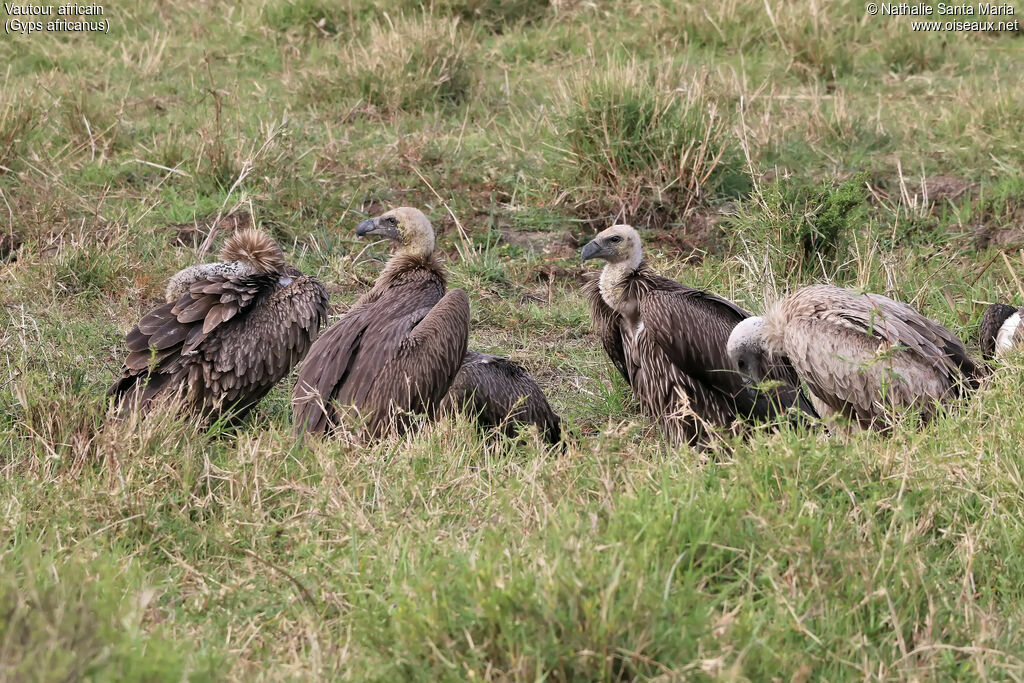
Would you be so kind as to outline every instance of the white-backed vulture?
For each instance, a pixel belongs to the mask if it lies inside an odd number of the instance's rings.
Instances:
[[[1021,324],[1021,318],[1024,313],[1024,307],[1018,308],[1000,303],[995,303],[988,307],[983,315],[980,327],[980,344],[984,360],[990,360],[1004,356],[1014,348],[1024,346],[1024,328]]]
[[[788,359],[808,388],[821,415],[840,413],[864,428],[885,429],[891,427],[894,410],[916,410],[927,420],[935,414],[937,406],[951,401],[978,386],[979,370],[960,341],[947,329],[906,304],[879,294],[863,294],[829,285],[816,285],[803,288],[776,304],[764,317],[749,318],[738,325],[728,341],[729,353],[738,370],[755,382],[762,378],[764,357]]]
[[[506,358],[472,351],[468,351],[460,369],[443,403],[446,409],[465,408],[469,414],[475,416],[479,425],[484,428],[501,429],[508,436],[514,436],[519,425],[532,424],[536,426],[540,434],[548,443],[557,444],[561,439],[560,419],[552,410],[541,388],[520,365]]]
[[[296,432],[323,434],[345,426],[352,433],[379,436],[393,428],[403,433],[413,413],[433,415],[460,368],[466,352],[470,314],[468,297],[462,289],[446,290],[446,275],[434,252],[434,232],[429,220],[418,209],[401,207],[360,223],[355,231],[358,236],[381,236],[399,246],[372,288],[336,323],[316,341],[301,368],[292,398]]]
[[[286,264],[279,244],[259,230],[242,230],[227,239],[220,254],[221,262],[196,265],[176,273],[167,284],[164,304],[146,314],[126,336],[128,351],[121,378],[107,391],[126,409],[133,407],[148,410],[156,399],[174,396],[207,417],[241,418],[306,355],[327,316],[328,295],[323,284]]]
[[[706,444],[706,428],[728,428],[737,420],[770,419],[793,407],[813,415],[813,409],[797,387],[795,372],[784,363],[771,364],[770,378],[777,380],[776,386],[755,392],[735,371],[725,349],[731,329],[750,314],[733,303],[714,294],[689,287],[655,274],[642,258],[640,235],[629,225],[613,225],[582,248],[582,259],[600,258],[607,262],[600,275],[583,286],[589,301],[593,323],[607,353],[616,368],[629,383],[644,412],[658,420],[671,441]]]

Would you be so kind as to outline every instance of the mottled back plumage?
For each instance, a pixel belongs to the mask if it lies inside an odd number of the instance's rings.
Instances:
[[[482,428],[500,429],[508,436],[514,436],[520,425],[535,425],[542,437],[551,444],[559,443],[561,437],[560,420],[551,408],[541,388],[520,365],[506,358],[472,351],[468,351],[460,369],[444,401],[444,407],[449,410],[462,408],[475,417]]]
[[[865,428],[888,428],[894,409],[915,409],[927,419],[935,414],[936,404],[946,403],[977,387],[981,369],[970,357],[962,343],[948,329],[922,315],[912,307],[879,294],[861,294],[829,285],[816,285],[799,290],[776,305],[760,323],[752,321],[736,331],[734,336],[748,339],[730,339],[730,350],[755,347],[777,358],[787,358],[810,389],[818,407],[824,412],[844,414]]]
[[[213,419],[228,411],[235,420],[245,414],[305,356],[326,318],[328,296],[322,283],[286,265],[279,248],[270,237],[257,231],[246,231],[229,239],[221,255],[245,259],[243,249],[256,249],[262,261],[231,261],[193,266],[177,273],[168,285],[167,302],[146,314],[126,336],[128,351],[122,376],[108,391],[125,409],[136,407],[147,411],[157,399],[177,397],[187,406]]]

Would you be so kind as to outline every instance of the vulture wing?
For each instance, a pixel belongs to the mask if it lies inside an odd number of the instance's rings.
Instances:
[[[675,288],[653,291],[640,300],[640,318],[645,331],[683,373],[697,379],[734,402],[739,416],[768,420],[791,407],[797,407],[806,413],[815,416],[815,411],[799,389],[799,380],[789,362],[764,359],[765,367],[769,368],[768,377],[779,384],[767,391],[755,392],[750,390],[729,359],[726,349],[729,336],[736,324],[750,316],[741,307],[719,296],[673,283]]]
[[[469,351],[444,401],[445,405],[451,407],[463,407],[476,416],[480,425],[489,428],[501,428],[508,436],[514,436],[517,424],[535,424],[542,436],[551,444],[556,444],[560,439],[560,419],[552,410],[542,390],[529,374],[518,364],[506,358]]]
[[[196,351],[204,358],[204,363],[193,366],[193,377],[201,370],[203,385],[215,384],[220,399],[227,405],[240,401],[251,404],[259,400],[306,355],[327,317],[328,295],[324,285],[314,278],[300,277],[287,286],[274,292],[248,315],[243,325],[225,325],[222,333]]]
[[[188,376],[195,371],[188,369],[201,361],[210,350],[205,343],[233,320],[240,320],[278,288],[280,275],[274,274],[240,277],[233,277],[229,274],[213,274],[192,283],[188,291],[175,302],[163,304],[144,316],[125,338],[129,353],[125,361],[124,374],[107,393],[122,398],[135,391],[141,391],[142,402],[148,402],[168,388],[184,388],[186,382],[194,400],[202,402],[207,391],[217,395],[215,383],[223,374],[231,371],[230,358],[224,360],[216,367],[211,366],[202,371],[202,376]],[[274,341],[252,332],[248,340],[262,345]],[[216,343],[217,350],[223,348],[223,344]]]
[[[408,312],[388,315],[410,293],[397,287],[371,303],[358,306],[315,343],[300,373],[293,396],[296,430],[323,433],[332,428],[339,420],[336,405],[354,405],[366,418],[371,432],[378,432],[387,425],[395,410],[414,412],[431,411],[446,393],[459,368],[466,350],[469,324],[469,301],[463,289],[451,290],[437,301],[432,295],[414,304]]]
[[[878,294],[851,295],[844,290],[835,289],[842,294],[832,299],[821,317],[850,327],[892,346],[903,346],[923,361],[941,369],[950,382],[958,385],[965,381],[972,389],[977,387],[978,368],[960,341],[943,326],[923,316],[913,307]]]
[[[599,287],[600,280],[598,275],[587,280],[582,288],[589,304],[593,327],[601,341],[604,349],[611,360],[614,366],[628,383],[630,379],[626,357],[621,334],[621,316],[605,303],[602,297]]]

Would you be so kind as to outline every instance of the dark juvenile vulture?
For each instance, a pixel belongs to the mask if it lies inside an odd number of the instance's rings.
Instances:
[[[178,396],[190,407],[213,419],[225,414],[237,419],[243,416],[306,355],[327,316],[328,295],[322,283],[287,265],[281,248],[272,238],[258,230],[243,230],[229,237],[221,250],[221,262],[196,265],[181,271],[170,279],[165,294],[166,303],[147,313],[125,338],[129,352],[121,376],[108,392],[124,408],[138,407],[147,411],[157,398]]]
[[[972,361],[962,343],[946,328],[927,318],[908,305],[878,294],[860,294],[826,284],[802,288],[774,306],[767,316],[747,319],[735,328],[728,342],[729,354],[740,371],[755,381],[764,375],[763,358],[786,358],[809,387],[818,412],[843,414],[864,428],[886,429],[891,426],[894,409],[919,411],[926,420],[935,414],[937,405],[953,400],[978,386],[979,367]]]
[[[479,426],[486,428],[501,428],[507,436],[515,436],[518,425],[531,424],[536,426],[541,436],[552,444],[557,444],[561,438],[560,419],[552,410],[542,390],[529,374],[517,363],[502,357],[468,351],[460,369],[444,401],[444,408],[449,409],[465,407],[469,414],[476,416]]]
[[[434,255],[434,230],[425,215],[415,208],[398,208],[357,225],[356,235],[385,237],[399,246],[373,287],[336,323],[317,340],[302,366],[292,397],[296,431],[323,434],[345,425],[372,436],[379,436],[393,427],[400,432],[407,428],[409,414],[434,413],[458,372],[466,352],[470,314],[467,295],[459,288],[447,292],[444,269]]]
[[[644,412],[657,419],[672,442],[706,443],[706,428],[728,428],[738,419],[770,419],[792,407],[815,414],[798,388],[796,375],[786,363],[771,363],[770,378],[776,381],[775,386],[755,391],[735,372],[725,349],[731,330],[750,315],[732,302],[708,292],[691,288],[657,275],[642,259],[640,236],[632,226],[616,225],[602,232],[582,249],[582,259],[601,258],[607,262],[599,277],[593,278],[584,285],[595,329],[615,367],[629,383]]]
[[[991,360],[1005,355],[1016,347],[1024,346],[1024,327],[1020,323],[1024,308],[1016,308],[1005,304],[997,303],[988,307],[983,316],[980,327],[980,343],[983,356],[985,360]]]

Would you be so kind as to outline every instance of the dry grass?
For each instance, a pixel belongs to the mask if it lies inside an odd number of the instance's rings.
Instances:
[[[667,446],[636,406],[589,329],[576,246],[613,218],[637,221],[651,265],[666,276],[725,295],[756,312],[782,293],[819,279],[882,292],[911,302],[973,344],[985,303],[1022,299],[1020,94],[1012,87],[1023,47],[1015,36],[911,35],[905,22],[867,18],[855,2],[731,0],[721,3],[558,2],[402,4],[400,12],[362,1],[249,0],[172,6],[128,2],[111,9],[111,37],[13,38],[0,42],[5,71],[0,116],[0,239],[21,244],[0,265],[0,680],[28,679],[647,679],[651,678],[910,679],[1021,678],[1024,564],[1018,562],[1024,507],[1020,457],[1022,366],[1011,358],[965,407],[922,428],[880,435],[787,428],[725,445],[713,460]],[[472,297],[471,346],[522,362],[541,383],[571,437],[566,453],[551,452],[535,440],[485,440],[460,416],[371,445],[292,439],[286,379],[239,430],[202,429],[170,412],[145,420],[112,421],[102,397],[124,358],[123,333],[157,300],[170,273],[207,257],[240,216],[280,237],[290,262],[325,281],[339,316],[379,273],[384,254],[351,234],[359,218],[400,203],[424,207],[434,222],[452,282]]]

